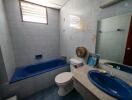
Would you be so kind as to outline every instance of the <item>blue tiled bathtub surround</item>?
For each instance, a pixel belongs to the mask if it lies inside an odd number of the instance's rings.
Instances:
[[[44,73],[58,68],[64,67],[69,64],[66,62],[66,60],[59,58],[60,59],[56,59],[42,63],[31,65],[19,68],[16,69],[14,75],[13,73],[13,77],[11,79],[10,83],[14,83],[14,82],[18,81],[31,77]]]

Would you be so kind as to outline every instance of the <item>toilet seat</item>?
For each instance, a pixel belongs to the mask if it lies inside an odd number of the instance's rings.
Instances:
[[[71,81],[72,79],[72,73],[68,72],[64,72],[56,76],[55,81],[57,84],[62,84],[62,85],[67,83]]]

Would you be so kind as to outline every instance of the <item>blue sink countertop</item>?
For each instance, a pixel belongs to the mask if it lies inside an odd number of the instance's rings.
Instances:
[[[127,83],[120,79],[116,77],[109,75],[111,74],[106,73],[102,73],[96,70],[92,70],[88,72],[88,77],[89,79],[95,86],[103,91],[108,94],[120,100],[132,100],[132,87],[127,84]]]

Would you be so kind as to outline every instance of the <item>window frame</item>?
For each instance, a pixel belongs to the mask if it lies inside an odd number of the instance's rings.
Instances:
[[[47,7],[42,5],[37,4],[26,1],[22,0],[19,0],[19,6],[20,10],[21,22],[34,23],[39,24],[43,24],[48,25],[48,16]],[[26,21],[23,20],[23,16],[22,12],[21,1],[27,3],[38,6],[44,7],[46,10],[46,17],[47,23],[36,22]]]

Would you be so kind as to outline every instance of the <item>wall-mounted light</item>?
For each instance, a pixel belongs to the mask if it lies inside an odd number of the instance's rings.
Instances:
[[[70,27],[77,28],[75,29],[80,29],[80,20],[81,22],[80,17],[73,15],[68,16],[70,17]]]

